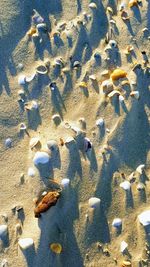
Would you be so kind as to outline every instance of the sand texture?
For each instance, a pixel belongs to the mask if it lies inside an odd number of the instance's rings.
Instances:
[[[135,1],[99,0],[0,0],[0,7],[0,266],[19,267],[122,267],[128,266],[137,267],[150,266],[150,217],[146,227],[141,224],[138,217],[142,212],[150,209],[150,125],[150,66],[149,62],[150,54],[150,0]],[[40,218],[35,218],[34,209],[37,201],[43,192],[50,192],[55,189],[58,193],[54,201],[51,194],[46,197],[44,207],[48,211],[41,213],[43,206],[36,211]],[[30,247],[21,249],[18,242],[25,238],[30,238]],[[49,246],[53,243],[58,243],[63,247],[60,254],[55,253]],[[93,197],[100,199],[100,204],[90,207],[88,200]],[[112,224],[115,218],[120,218],[123,225],[119,228],[115,228]],[[122,254],[120,247],[122,241],[126,242],[128,247]],[[69,185],[61,185],[64,178],[69,179]],[[122,264],[123,260],[127,260],[129,265]],[[52,140],[56,142],[47,142]]]

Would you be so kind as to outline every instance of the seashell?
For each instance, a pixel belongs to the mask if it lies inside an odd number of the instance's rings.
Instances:
[[[138,183],[137,185],[137,189],[138,191],[145,190],[145,185],[142,183]]]
[[[28,32],[27,33],[28,36],[33,37],[31,36],[37,32],[36,27],[32,26]]]
[[[136,171],[140,174],[142,174],[145,167],[145,166],[146,165],[143,164],[139,165],[136,169]]]
[[[104,80],[101,85],[104,93],[107,95],[113,91],[113,83],[109,80]]]
[[[89,8],[93,9],[97,9],[97,5],[93,2],[92,1],[89,5]]]
[[[81,63],[79,61],[75,61],[73,64],[73,68],[77,68],[81,67]]]
[[[148,28],[146,27],[142,29],[143,34],[144,33],[149,32]]]
[[[26,130],[27,127],[26,126],[24,123],[21,123],[20,126],[20,130],[22,131]]]
[[[138,1],[136,0],[130,0],[128,4],[129,7],[131,8],[135,6],[138,7]]]
[[[131,185],[129,181],[125,181],[121,183],[120,182],[120,187],[126,191],[129,191],[131,189]]]
[[[62,187],[67,188],[68,187],[70,183],[70,179],[66,178],[65,178],[61,180],[61,186],[64,186]]]
[[[79,87],[83,88],[87,88],[87,83],[83,81],[79,84]]]
[[[66,67],[62,69],[62,71],[65,75],[66,74],[70,72],[70,69]]]
[[[9,266],[8,263],[7,259],[3,259],[1,262],[1,263],[0,267],[8,267]]]
[[[113,9],[112,8],[108,6],[107,9],[108,12],[112,14],[113,14]]]
[[[31,138],[29,145],[31,149],[32,149],[37,146],[37,143],[38,145],[40,141],[39,137],[35,137]]]
[[[132,91],[130,94],[130,96],[135,98],[135,99],[139,100],[140,96],[139,91]]]
[[[62,247],[60,243],[52,243],[50,246],[50,248],[54,253],[59,254],[62,252]]]
[[[90,75],[89,78],[90,80],[95,81],[97,80],[96,76],[94,75]]]
[[[95,208],[99,207],[101,200],[100,199],[95,197],[91,197],[88,202],[90,208]]]
[[[24,250],[31,248],[34,244],[34,242],[32,238],[21,238],[20,240],[19,238],[18,244],[21,249]]]
[[[36,76],[36,72],[31,75],[27,77],[26,78],[26,82],[30,83],[35,77]]]
[[[41,32],[46,33],[48,31],[46,23],[38,23],[36,27],[39,33]]]
[[[130,17],[129,17],[127,12],[124,10],[121,11],[121,16],[122,20],[126,21],[130,19]]]
[[[49,140],[47,143],[47,148],[48,146],[49,150],[53,151],[57,151],[58,149],[58,145],[56,141],[54,140]]]
[[[124,241],[122,241],[120,245],[120,249],[121,253],[124,253],[126,250],[128,246],[128,244]]]
[[[113,47],[111,48],[117,47],[117,42],[114,40],[110,40],[109,43],[110,47]]]
[[[60,124],[61,122],[61,118],[59,114],[55,114],[52,116],[52,120],[53,120],[55,124]]]
[[[68,137],[67,139],[66,137],[65,144],[69,144],[76,141],[74,139],[73,137]]]
[[[125,3],[121,3],[119,7],[119,11],[120,11],[124,10],[126,6]]]
[[[42,75],[46,75],[48,71],[47,67],[44,65],[39,65],[36,69],[36,71],[37,73]]]
[[[55,205],[56,205],[58,198],[59,200],[60,194],[58,191],[51,191],[53,192],[48,192],[47,194],[43,196],[42,200],[40,200],[39,204],[37,200],[37,205],[35,209],[34,210],[35,217],[37,218],[41,216],[41,212],[42,213],[46,212],[49,208]]]
[[[108,96],[110,99],[114,97],[115,96],[119,96],[120,94],[120,92],[116,90],[114,90],[108,94]]]
[[[33,177],[34,177],[36,173],[34,169],[30,167],[29,169],[28,167],[28,176]]]
[[[21,74],[18,78],[18,84],[21,85],[25,85],[26,83],[26,76],[22,74],[22,76]]]
[[[111,75],[111,79],[114,81],[117,80],[121,78],[125,78],[127,75],[127,73],[123,70],[119,69],[115,69],[112,73]]]
[[[131,262],[129,261],[123,261],[121,265],[121,267],[132,267]]]
[[[115,25],[116,23],[116,21],[112,19],[110,20],[109,21],[110,24]]]
[[[57,58],[55,59],[55,63],[58,67],[59,66],[63,68],[64,66],[64,62],[62,58],[60,57],[61,58]]]
[[[5,141],[5,147],[7,148],[11,148],[12,144],[12,139],[11,138],[7,138]]]
[[[150,225],[150,210],[147,210],[143,212],[139,215],[138,214],[138,218],[140,222],[143,226],[147,226]]]
[[[34,157],[33,160],[34,164],[36,165],[41,164],[45,164],[49,162],[50,158],[48,154],[48,153],[40,151],[41,152],[37,151],[39,152],[36,152]]]
[[[96,126],[100,126],[100,127],[104,126],[104,119],[102,118],[98,119],[96,122]]]
[[[0,225],[0,239],[2,239],[6,237],[8,233],[8,226],[6,225]]]
[[[119,218],[115,218],[112,223],[112,226],[117,228],[118,227],[122,226],[122,220]]]
[[[123,103],[125,99],[124,98],[122,95],[119,95],[119,102],[122,103]]]

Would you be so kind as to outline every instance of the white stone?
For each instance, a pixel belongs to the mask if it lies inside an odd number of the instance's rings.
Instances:
[[[45,164],[49,162],[50,158],[48,154],[49,153],[43,152],[38,152],[40,151],[36,152],[34,157],[33,160],[34,164],[36,165],[41,164]]]
[[[95,197],[91,197],[89,200],[88,205],[89,203],[89,207],[94,208],[99,207],[101,200],[100,199]]]
[[[112,226],[115,227],[120,227],[122,224],[122,220],[119,218],[115,218],[112,223]]]
[[[126,191],[129,191],[131,187],[131,185],[129,181],[125,181],[121,183],[120,186],[120,187]]]
[[[128,244],[124,241],[122,241],[120,245],[120,249],[121,253],[124,253],[128,246]]]
[[[6,225],[0,225],[0,238],[1,238],[7,235],[8,233],[8,226]]]
[[[19,239],[18,243],[21,249],[24,250],[28,249],[29,247],[33,246],[34,242],[32,238],[22,238],[24,239]]]
[[[149,210],[142,212],[138,217],[139,220],[142,225],[145,226],[150,225],[150,210]]]

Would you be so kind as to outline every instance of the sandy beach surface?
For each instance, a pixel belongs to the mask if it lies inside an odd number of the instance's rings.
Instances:
[[[150,210],[150,128],[149,124],[150,116],[150,0],[144,0],[71,0],[0,0],[0,7],[0,267],[116,267],[124,267],[128,266],[137,267],[150,266],[150,214],[147,212],[142,222],[139,216],[143,212]],[[35,219],[34,209],[43,192],[47,193],[56,190],[60,197],[52,207]],[[31,244],[24,248],[19,243],[26,238],[30,238]],[[53,243],[60,244],[61,250],[58,254],[51,247]],[[115,224],[116,217],[120,220]],[[92,198],[93,204],[88,200]],[[70,184],[63,185],[66,181]]]

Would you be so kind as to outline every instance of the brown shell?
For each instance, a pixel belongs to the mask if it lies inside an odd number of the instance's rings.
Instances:
[[[59,200],[60,194],[58,191],[54,191],[52,192],[48,192],[37,205],[37,206],[34,210],[35,217],[38,217],[36,218],[40,217],[41,214],[40,213],[46,212],[49,208],[55,205],[56,205],[58,198]]]

